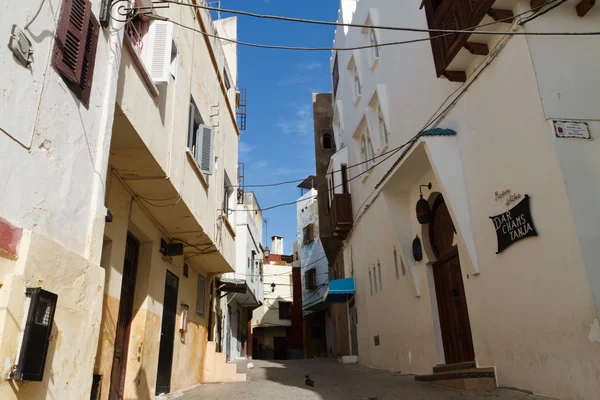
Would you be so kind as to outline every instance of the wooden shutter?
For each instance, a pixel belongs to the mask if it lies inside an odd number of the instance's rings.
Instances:
[[[87,108],[89,107],[89,99],[90,99],[96,55],[98,40],[100,25],[95,16],[91,12],[89,20],[89,26],[86,38],[84,55],[83,56],[83,63],[80,81],[81,97],[82,104]]]
[[[165,83],[169,81],[173,35],[173,27],[171,23],[167,21],[152,21],[150,24],[148,37],[149,37],[145,63],[147,69],[153,81],[159,83]]]
[[[214,129],[207,125],[200,125],[197,135],[197,148],[199,159],[197,159],[199,163],[201,171],[206,174],[210,176],[213,172],[214,156]],[[201,143],[198,146],[198,140]]]
[[[187,146],[190,151],[195,155],[194,143],[195,141],[194,134],[195,134],[194,130],[195,114],[196,108],[194,104],[190,103],[189,121],[188,132],[188,139]]]
[[[204,277],[200,276],[199,275],[198,280],[197,297],[196,314],[204,318],[205,308],[206,286],[206,281]]]
[[[84,61],[84,56],[91,12],[91,3],[87,0],[63,0],[63,6],[56,33],[56,39],[52,61],[55,68],[66,78],[70,81],[79,84],[81,78]]]

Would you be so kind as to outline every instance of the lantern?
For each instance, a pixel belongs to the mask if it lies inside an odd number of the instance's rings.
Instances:
[[[413,241],[412,245],[413,257],[417,262],[421,261],[423,258],[422,246],[420,238],[419,239],[418,234]]]
[[[426,224],[430,223],[431,215],[431,209],[428,201],[424,199],[421,189],[422,187],[426,187],[431,190],[433,184],[429,183],[428,185],[420,185],[420,198],[416,205],[416,211],[417,219],[420,224]]]
[[[271,291],[273,292],[275,291],[275,287],[276,287],[275,283],[273,283],[269,286],[271,286]]]

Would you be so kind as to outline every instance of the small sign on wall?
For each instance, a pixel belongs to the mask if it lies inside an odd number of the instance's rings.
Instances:
[[[588,123],[586,122],[564,121],[553,121],[556,137],[561,138],[591,139],[591,135]]]
[[[510,210],[495,216],[489,217],[492,221],[496,230],[498,245],[498,251],[495,253],[498,254],[514,243],[524,238],[538,235],[533,222],[530,210],[530,197],[525,194],[523,200]]]

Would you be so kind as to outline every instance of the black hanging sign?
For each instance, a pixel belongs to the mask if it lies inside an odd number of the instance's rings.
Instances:
[[[496,254],[498,254],[514,243],[524,238],[538,235],[531,217],[530,206],[530,199],[529,195],[525,195],[522,201],[510,210],[495,216],[489,217],[493,221],[497,236],[498,246],[498,250]]]

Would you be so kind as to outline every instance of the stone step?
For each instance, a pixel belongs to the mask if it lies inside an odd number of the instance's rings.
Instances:
[[[491,389],[497,387],[495,376],[495,371],[493,367],[487,368],[472,368],[434,373],[429,375],[419,375],[414,377],[416,381],[431,383],[458,389]]]
[[[469,361],[471,362],[467,362],[452,364],[439,364],[433,367],[433,373],[446,372],[466,369],[470,369],[477,368],[475,361]]]

